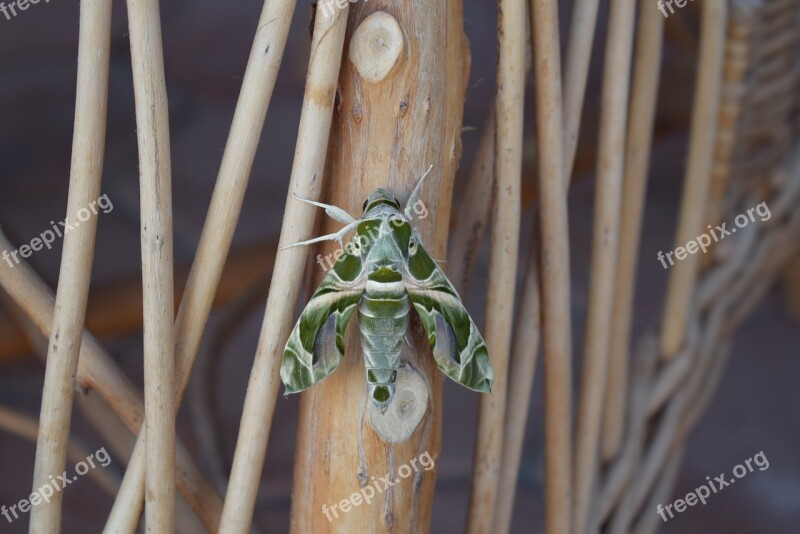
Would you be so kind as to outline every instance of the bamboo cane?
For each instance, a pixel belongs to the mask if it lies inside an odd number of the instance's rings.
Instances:
[[[485,338],[495,375],[491,394],[480,398],[474,462],[467,531],[473,533],[491,533],[497,499],[502,459],[508,373],[516,286],[519,240],[524,102],[526,70],[525,60],[526,42],[526,0],[501,0],[498,7],[499,54],[497,80],[494,174],[489,284],[486,307]]]
[[[702,4],[701,40],[699,53],[690,138],[690,146],[675,244],[682,247],[704,231],[703,225],[712,172],[720,95],[726,38],[727,3],[722,0],[710,0]],[[663,358],[670,359],[681,349],[685,336],[687,310],[693,297],[698,270],[700,255],[691,254],[671,267],[661,329],[660,351]]]
[[[284,342],[288,335],[294,309],[299,293],[299,284],[285,283],[301,271],[307,257],[306,248],[298,247],[278,251],[276,258],[265,315],[249,383],[220,530],[224,532],[248,532],[251,521],[269,435],[269,431],[279,384],[278,368]],[[333,16],[317,15],[314,30],[305,94],[280,243],[285,245],[305,239],[312,232],[315,209],[293,199],[291,194],[316,200],[320,196],[338,73],[341,61],[348,9],[344,8]]]
[[[171,177],[169,123],[158,0],[128,0],[128,9],[139,156],[144,327],[144,361],[145,429],[150,438],[146,442],[146,500],[145,513],[147,530],[172,533],[175,529],[175,415],[174,328]]]
[[[81,336],[85,317],[93,257],[97,220],[89,211],[89,205],[95,205],[100,192],[105,142],[111,23],[111,0],[87,0],[81,4],[77,88],[71,170],[66,222],[72,220],[74,229],[65,233],[55,310],[51,330],[42,397],[33,481],[33,491],[50,482],[51,478],[64,472]],[[40,533],[60,532],[62,493],[56,492],[51,499],[31,509],[30,531]],[[90,215],[87,220],[80,216],[84,211]]]
[[[240,212],[258,143],[285,47],[295,1],[282,2],[265,2],[255,36],[227,143],[198,248],[175,323],[175,337],[176,379],[175,404],[179,406],[185,390],[226,260]],[[140,512],[144,489],[141,481],[144,475],[143,455],[139,453],[134,455],[106,526],[106,532],[128,531],[135,528]],[[144,436],[140,436],[136,447],[142,447]]]
[[[557,4],[548,0],[532,0],[532,32],[534,59],[537,151],[539,155],[540,221],[542,265],[543,352],[545,411],[545,529],[548,534],[559,534],[570,532],[571,470],[571,339],[569,238],[567,212],[567,178],[565,160],[564,120],[562,113],[561,66]]]
[[[564,73],[564,82],[563,115],[565,140],[564,149],[565,164],[564,175],[568,183],[572,174],[577,146],[583,107],[598,13],[599,0],[576,0],[573,4],[565,56]]]
[[[534,228],[530,250],[528,256],[518,315],[509,376],[508,399],[504,431],[502,463],[493,532],[505,533],[509,531],[512,519],[515,494],[521,460],[527,420],[541,334],[541,294],[539,281],[540,261],[538,238],[538,228]]]
[[[602,436],[602,458],[608,463],[617,453],[622,443],[624,424],[626,417],[625,395],[628,390],[628,372],[634,291],[649,163],[653,136],[663,41],[664,19],[649,0],[641,0],[632,82],[621,215],[623,219],[620,236],[618,265],[615,281],[614,307],[612,315],[609,368],[603,416],[604,426]]]
[[[614,285],[620,227],[621,196],[624,166],[632,42],[634,26],[635,0],[612,0],[605,62],[600,129],[597,186],[595,202],[595,224],[592,249],[592,263],[581,386],[577,415],[574,457],[574,470],[575,499],[573,504],[574,532],[583,534],[587,529],[596,474],[603,400],[605,393],[614,293]]]

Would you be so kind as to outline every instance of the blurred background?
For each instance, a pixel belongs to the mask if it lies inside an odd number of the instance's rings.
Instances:
[[[782,285],[777,284],[735,335],[730,362],[715,400],[690,437],[674,499],[763,450],[771,465],[663,525],[663,532],[797,532],[800,516],[800,404],[796,387],[800,371],[800,318],[789,313]],[[229,471],[283,211],[302,100],[309,47],[310,3],[299,2],[223,281],[178,423],[180,436],[210,480],[221,487]],[[9,19],[0,14],[0,226],[15,246],[23,245],[65,217],[75,94],[79,2],[41,2]],[[174,231],[177,287],[185,279],[201,232],[262,2],[242,0],[234,4],[201,0],[174,0],[161,5],[172,145]],[[87,325],[136,384],[142,384],[141,293],[137,152],[129,46],[124,2],[116,1],[114,14],[106,153],[102,191],[114,207],[100,214]],[[684,170],[697,50],[697,1],[667,19],[666,46],[640,258],[635,320],[636,334],[656,323],[661,310],[667,275],[655,253],[672,249]],[[607,4],[602,4],[574,181],[570,191],[570,214],[574,348],[582,347],[589,266],[598,112]],[[477,396],[447,381],[445,388],[443,444],[439,460],[432,532],[463,532],[471,475]],[[496,7],[492,2],[465,0],[465,25],[472,53],[471,80],[464,113],[463,156],[455,187],[454,217],[493,96],[496,55]],[[31,418],[37,418],[45,369],[27,335],[30,329],[0,289],[0,408]],[[262,532],[287,532],[298,400],[278,399],[255,516],[255,524]],[[512,531],[529,532],[542,524],[543,452],[542,390],[538,369],[524,449]],[[30,493],[36,443],[0,428],[0,505],[12,505]],[[70,533],[100,532],[113,499],[87,476],[64,491],[63,532]],[[535,200],[535,144],[532,112],[526,112],[523,199],[523,236],[531,233]],[[479,260],[466,301],[478,324],[483,324],[487,267],[485,252]],[[35,251],[27,261],[55,289],[62,243],[57,239],[52,250]],[[89,452],[105,446],[76,409],[71,436]],[[0,532],[27,532],[27,516],[10,524],[0,516]],[[125,464],[112,452],[113,462],[104,470],[111,478],[120,477]],[[569,5],[561,2],[562,37]]]

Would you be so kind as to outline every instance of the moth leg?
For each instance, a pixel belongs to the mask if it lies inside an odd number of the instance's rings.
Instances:
[[[335,220],[342,223],[349,224],[357,220],[343,209],[335,206],[300,197],[293,193],[292,196],[297,200],[325,209],[326,214]]]
[[[338,241],[341,247],[344,247],[342,240],[345,235],[356,226],[359,221],[355,220],[335,233],[322,236],[308,240],[287,245],[280,248],[282,250],[293,247],[309,245],[317,242],[334,240]]]
[[[426,177],[430,172],[433,166],[431,163],[416,185],[409,198],[404,209],[404,213],[408,214],[408,209],[416,203],[420,198],[420,194],[423,182]]]

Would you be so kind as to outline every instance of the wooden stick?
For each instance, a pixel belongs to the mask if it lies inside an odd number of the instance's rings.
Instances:
[[[681,203],[681,209],[675,242],[676,247],[682,247],[702,233],[714,159],[714,151],[725,51],[727,20],[727,2],[710,1],[702,3],[701,41],[697,68],[698,72],[694,98],[689,153]],[[686,258],[671,266],[668,289],[661,327],[660,350],[662,358],[670,359],[680,350],[685,338],[687,310],[693,298],[700,257],[696,254],[689,254]]]
[[[491,212],[494,178],[494,148],[495,130],[494,109],[491,109],[481,136],[480,144],[471,168],[461,209],[458,214],[458,224],[453,227],[449,250],[447,268],[448,275],[459,293],[464,297]]]
[[[572,6],[571,20],[567,42],[564,75],[564,91],[563,114],[565,143],[564,148],[565,165],[564,174],[568,183],[571,177],[577,148],[583,107],[597,19],[599,0],[575,0]]]
[[[158,0],[128,0],[128,8],[139,158],[141,213],[141,234],[144,319],[144,376],[146,445],[146,529],[158,532],[173,532],[175,528],[175,387],[172,214],[169,122],[161,37],[161,26]]]
[[[612,314],[609,367],[603,417],[604,424],[601,447],[603,461],[610,461],[618,452],[622,442],[626,409],[625,402],[628,389],[628,372],[633,305],[636,280],[636,268],[638,256],[655,114],[657,102],[663,40],[664,18],[658,10],[654,9],[650,0],[641,0],[631,94],[621,215],[623,219],[620,236],[619,253],[615,283],[614,307]]]
[[[526,26],[526,0],[501,0],[498,6],[499,57],[495,111],[497,125],[495,132],[494,182],[489,279],[486,308],[485,339],[494,372],[494,381],[491,394],[480,397],[472,484],[467,529],[471,533],[491,532],[495,510],[502,458],[509,359],[516,292],[520,221],[520,201],[525,82]]]
[[[583,533],[587,531],[593,489],[597,472],[598,446],[607,373],[616,266],[620,225],[621,194],[624,168],[628,101],[635,8],[635,0],[612,0],[606,51],[601,112],[597,185],[595,201],[591,272],[581,386],[577,415],[574,457],[574,477],[575,493],[573,506],[574,532]]]
[[[195,258],[175,322],[175,337],[176,379],[175,406],[180,406],[226,260],[240,212],[260,136],[284,51],[295,1],[282,2],[265,2],[252,47],[223,158]],[[143,486],[138,480],[123,484],[105,528],[110,532],[134,529],[139,517],[131,503],[141,501]],[[126,477],[141,477],[143,455],[134,455]]]
[[[97,218],[91,214],[90,205],[96,209],[96,201],[100,194],[105,142],[111,23],[111,0],[87,0],[81,4],[76,101],[71,169],[66,222],[75,228],[65,233],[55,310],[52,324],[42,397],[32,490],[42,487],[64,470],[68,444],[76,373],[93,260]],[[54,533],[60,532],[62,493],[56,492],[50,500],[31,509],[30,528],[31,532]]]
[[[224,532],[248,532],[251,521],[263,465],[280,380],[278,371],[284,342],[288,336],[301,283],[287,283],[287,280],[299,280],[297,273],[302,272],[307,256],[307,249],[303,247],[278,250],[265,314],[247,393],[220,530]],[[333,16],[317,15],[314,29],[305,94],[280,241],[281,246],[306,239],[312,233],[316,209],[292,198],[291,194],[316,200],[320,195],[338,75],[341,62],[348,10],[347,6]]]
[[[559,534],[570,532],[571,472],[571,325],[569,239],[567,209],[567,177],[565,173],[559,33],[557,4],[548,0],[531,0],[532,16],[537,24],[531,24],[534,56],[537,153],[539,157],[540,219],[542,255],[543,362],[544,368],[545,424],[545,494],[546,498],[545,529],[548,534]]]
[[[76,378],[77,386],[87,390],[96,389],[104,399],[134,433],[140,432],[144,417],[144,409],[141,395],[92,335],[84,330]],[[44,336],[49,337],[55,301],[53,294],[42,280],[33,271],[28,264],[22,262],[13,268],[2,262],[0,266],[0,285]],[[190,505],[198,514],[209,529],[216,531],[221,510],[221,501],[193,463],[184,447],[179,447],[177,452],[178,480],[179,489]],[[0,233],[0,249],[12,250],[16,248]]]
[[[534,228],[527,263],[517,321],[517,326],[510,367],[507,405],[504,432],[502,464],[493,532],[505,533],[509,531],[513,514],[513,508],[526,428],[541,332],[541,298],[539,282],[539,264],[541,260],[538,251],[538,228]]]

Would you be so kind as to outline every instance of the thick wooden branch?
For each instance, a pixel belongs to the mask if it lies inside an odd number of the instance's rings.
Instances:
[[[343,65],[339,80],[340,100],[333,126],[328,170],[330,178],[328,201],[358,215],[365,199],[377,187],[387,188],[403,203],[428,165],[434,165],[421,194],[430,215],[414,220],[427,250],[435,257],[444,257],[450,211],[453,178],[461,153],[460,133],[470,57],[463,32],[463,16],[460,1],[432,2],[425,0],[375,0],[352,5],[348,60]],[[382,429],[370,407],[355,318],[345,339],[346,355],[341,365],[331,376],[302,395],[292,505],[292,532],[371,532],[387,530],[398,532],[428,531],[432,507],[436,471],[420,468],[419,457],[427,454],[435,462],[440,448],[441,378],[420,325],[414,317],[411,328],[411,348],[406,349],[395,402],[408,393],[416,398],[410,410],[387,414],[404,431],[400,434]],[[327,516],[321,511],[354,496],[360,504]],[[356,497],[370,488],[375,494],[369,503]],[[414,383],[425,386],[428,398],[416,396]],[[327,220],[322,232],[335,231],[341,225]],[[379,477],[385,477],[395,485],[385,489]],[[418,466],[406,479],[401,476],[413,465]],[[420,408],[424,408],[420,421],[416,421]],[[323,273],[319,270],[314,278],[318,281]],[[321,252],[332,252],[334,245]]]

